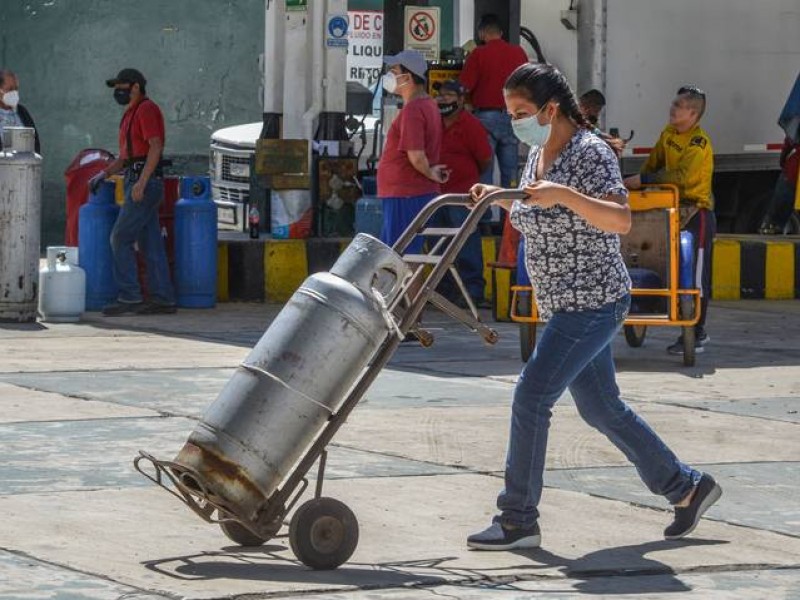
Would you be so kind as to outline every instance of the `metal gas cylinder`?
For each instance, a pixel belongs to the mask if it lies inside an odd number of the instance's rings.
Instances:
[[[35,132],[32,128],[5,127],[4,131],[3,150],[0,154],[0,321],[26,322],[35,320],[37,304],[38,268],[40,253],[41,190],[42,158],[34,152]]]
[[[78,265],[78,248],[72,247],[47,247],[47,263],[39,272],[39,313],[44,321],[51,322],[77,322],[85,309],[86,289],[86,274]]]
[[[212,308],[216,305],[217,282],[217,209],[211,197],[211,184],[208,177],[184,177],[181,181],[181,197],[175,206],[175,292],[178,306],[189,308]]]
[[[88,201],[79,209],[79,252],[83,268],[86,273],[86,310],[97,311],[117,299],[118,288],[113,271],[113,253],[110,241],[110,237],[120,210],[115,201],[115,185],[113,181],[106,180],[100,184],[96,192],[90,194]]]
[[[294,294],[206,412],[174,462],[194,470],[203,479],[199,483],[233,514],[251,520],[317,435],[331,414],[335,412],[358,377],[393,330],[385,306],[397,298],[409,270],[402,258],[390,248],[371,236],[359,234],[330,271],[310,276]]]

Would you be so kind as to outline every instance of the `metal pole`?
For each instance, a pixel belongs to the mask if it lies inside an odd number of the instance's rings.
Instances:
[[[605,64],[606,52],[606,28],[607,0],[580,0],[578,7],[578,86],[577,93],[581,94],[591,89],[596,89],[605,94],[606,90],[606,68]],[[601,122],[601,127],[605,124]]]
[[[263,126],[260,138],[275,139],[280,136],[280,118],[283,108],[285,41],[284,33],[285,25],[285,2],[278,0],[265,0],[265,33],[263,63]]]

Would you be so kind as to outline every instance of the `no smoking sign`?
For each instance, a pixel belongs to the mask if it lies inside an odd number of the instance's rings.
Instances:
[[[425,42],[431,39],[434,35],[437,29],[436,22],[430,13],[423,11],[419,11],[412,14],[408,23],[409,29],[409,33],[413,39],[419,42]]]
[[[440,7],[428,7],[424,8],[413,6],[405,6],[405,31],[404,48],[417,50],[423,53],[428,61],[439,59],[440,45]]]

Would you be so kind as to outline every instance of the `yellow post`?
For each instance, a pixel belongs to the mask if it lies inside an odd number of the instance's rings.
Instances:
[[[741,293],[741,253],[740,242],[736,240],[716,239],[714,242],[713,263],[712,298],[719,300],[739,300]]]

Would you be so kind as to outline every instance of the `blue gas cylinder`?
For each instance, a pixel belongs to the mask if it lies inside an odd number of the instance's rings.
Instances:
[[[688,231],[680,231],[680,251],[679,274],[679,287],[683,289],[693,289],[695,285],[694,238],[692,233]]]
[[[90,195],[87,203],[79,209],[79,221],[78,226],[80,266],[86,273],[86,310],[91,311],[100,310],[106,305],[117,300],[118,289],[113,273],[113,255],[110,240],[111,233],[120,210],[115,201],[115,182],[105,180],[98,188],[97,192]]]
[[[383,225],[383,206],[382,201],[377,196],[377,185],[376,178],[372,176],[365,176],[362,181],[362,186],[363,196],[356,202],[355,221],[355,229],[357,233],[366,233],[380,239],[381,230]]]
[[[175,276],[176,298],[178,306],[189,308],[211,308],[215,306],[217,285],[217,209],[211,198],[210,178],[203,176],[182,178],[180,198],[175,207],[174,233],[175,251]]]

